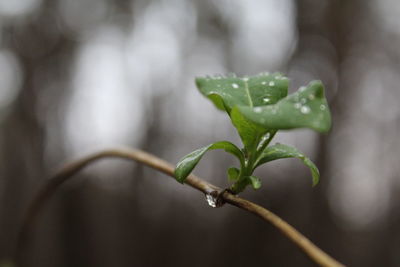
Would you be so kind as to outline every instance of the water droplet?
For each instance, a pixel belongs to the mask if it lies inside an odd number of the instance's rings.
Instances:
[[[269,138],[270,137],[270,133],[266,133],[262,138],[259,144],[257,149],[260,149],[263,145]],[[263,117],[261,120],[261,121],[263,124],[265,120],[264,119]]]
[[[303,104],[305,104],[307,101],[307,99],[305,98],[301,98],[300,102]]]
[[[297,110],[298,109],[302,106],[300,103],[295,103],[294,106]]]
[[[248,77],[244,77],[242,80],[246,82],[250,79]]]
[[[314,94],[311,94],[307,97],[311,100],[315,99],[315,98]]]
[[[256,107],[253,109],[255,113],[261,113],[262,112],[262,108],[260,107]]]
[[[269,86],[275,86],[275,82],[274,81],[270,81],[269,84]]]
[[[270,135],[270,133],[266,133],[262,138],[262,140],[260,141],[264,142],[269,139]]]
[[[299,89],[300,92],[302,92],[307,88],[305,86],[301,86]]]
[[[326,108],[327,107],[323,104],[320,105],[320,110],[325,110]]]
[[[266,81],[264,81],[260,84],[265,85],[266,85]]]
[[[268,103],[272,100],[271,99],[267,97],[265,97],[264,99],[263,97],[263,102]]]
[[[217,206],[217,198],[213,196],[210,194],[206,194],[205,196],[206,198],[206,202],[207,200],[208,205],[214,208],[218,207]]]
[[[235,83],[234,84],[233,82],[232,87],[236,89],[239,88],[239,85]]]
[[[302,106],[300,110],[302,112],[300,113],[306,114],[310,113],[311,109],[307,106]]]

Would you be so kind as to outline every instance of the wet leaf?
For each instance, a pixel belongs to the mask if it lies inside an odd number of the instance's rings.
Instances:
[[[331,126],[331,118],[327,102],[324,93],[324,87],[320,81],[315,81],[310,83],[307,87],[300,88],[298,92],[290,95],[274,104],[260,107],[238,106],[239,111],[243,114],[244,117],[257,124],[268,129],[284,129],[303,128],[305,127],[313,129],[320,132],[327,132]]]
[[[196,78],[196,84],[202,94],[208,97],[219,109],[224,110],[230,115],[233,124],[237,129],[240,136],[247,150],[252,151],[255,147],[259,139],[267,130],[251,121],[240,113],[235,107],[238,106],[247,107],[251,110],[255,107],[272,105],[276,103],[287,95],[288,89],[288,79],[277,72],[273,74],[260,74],[256,76],[241,78],[237,77]]]
[[[201,93],[211,99],[217,108],[225,110],[229,113],[233,107],[238,105],[243,106],[255,107],[273,104],[287,95],[288,89],[288,79],[277,72],[273,74],[260,74],[256,76],[240,78],[238,77],[224,77],[220,76],[216,77],[196,78],[196,84]]]

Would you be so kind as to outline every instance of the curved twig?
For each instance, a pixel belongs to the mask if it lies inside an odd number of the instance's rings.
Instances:
[[[110,149],[90,155],[66,165],[50,179],[46,183],[36,196],[30,203],[23,221],[17,240],[16,256],[15,261],[21,260],[21,256],[25,249],[30,231],[34,221],[45,204],[56,191],[56,189],[72,176],[90,163],[99,159],[110,157],[122,158],[139,162],[168,175],[173,177],[174,167],[167,162],[153,155],[143,151],[135,149]],[[191,174],[186,178],[185,183],[194,188],[206,194],[219,195],[225,202],[252,213],[273,225],[308,255],[310,259],[321,266],[344,266],[324,252],[286,222],[270,211],[258,205],[247,200],[234,195]]]

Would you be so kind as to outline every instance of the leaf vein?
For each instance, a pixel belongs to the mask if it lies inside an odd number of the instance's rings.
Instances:
[[[254,105],[253,106],[253,102],[251,98],[249,89],[248,84],[248,82],[246,81],[244,81],[245,89],[249,102],[249,105],[252,109]]]

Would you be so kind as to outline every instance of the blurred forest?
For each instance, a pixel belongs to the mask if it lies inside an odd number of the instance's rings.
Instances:
[[[143,149],[173,163],[190,151],[218,140],[229,140],[239,144],[239,139],[228,119],[196,91],[194,84],[194,76],[234,72],[241,75],[270,71],[283,71],[291,80],[290,91],[319,78],[325,85],[333,116],[333,128],[329,134],[320,135],[308,130],[279,133],[276,140],[296,146],[315,161],[321,172],[321,183],[312,189],[309,170],[296,160],[277,161],[261,168],[256,175],[263,179],[263,187],[257,191],[248,189],[242,196],[270,209],[286,220],[328,253],[349,266],[400,266],[400,163],[400,143],[397,136],[400,131],[400,70],[400,2],[393,0],[320,0],[251,0],[188,1],[180,0],[0,0],[0,260],[12,258],[18,229],[28,203],[46,179],[63,163],[103,148],[125,146]],[[259,219],[231,206],[215,209],[209,207],[201,194],[155,171],[134,163],[118,160],[104,160],[86,169],[60,189],[35,223],[35,229],[24,261],[26,266],[121,266],[315,266],[301,251],[272,227]],[[218,151],[207,154],[196,170],[198,175],[222,187],[227,187],[225,169],[236,162],[229,155]]]

